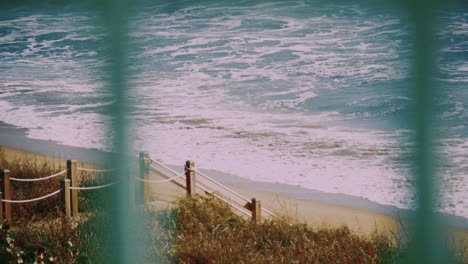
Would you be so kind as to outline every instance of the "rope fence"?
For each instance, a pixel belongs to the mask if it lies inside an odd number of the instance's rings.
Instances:
[[[111,183],[103,185],[96,186],[82,187],[71,187],[68,189],[73,190],[93,190],[105,188],[119,183],[120,182],[115,182]]]
[[[181,175],[177,175],[171,178],[166,179],[162,180],[148,180],[136,177],[135,178],[136,180],[147,183],[163,183],[167,182],[172,181],[178,178],[186,176],[183,174],[179,174]]]
[[[209,177],[205,174],[198,170],[195,170],[198,174],[202,176],[207,180],[228,191],[239,198],[245,201],[245,202],[249,202],[249,200],[245,197],[232,190],[227,187],[223,185],[217,181]]]
[[[210,182],[220,187],[225,190],[247,203],[250,203],[251,201],[242,195],[229,188],[217,181],[211,178],[205,174],[198,170],[194,170],[205,179]],[[270,211],[265,208],[261,208],[261,210],[271,216],[275,217],[276,215]]]
[[[254,198],[250,200],[240,194],[229,188],[200,171],[196,168],[194,162],[187,161],[184,168],[185,174],[185,185],[181,185],[175,180],[181,177],[182,175],[158,161],[150,160],[148,155],[145,151],[140,154],[140,171],[145,173],[141,173],[139,178],[136,179],[143,183],[162,183],[171,181],[186,189],[187,195],[192,195],[197,193],[196,187],[198,188],[206,194],[212,195],[217,198],[225,202],[235,209],[242,213],[246,214],[250,211],[253,221],[259,221],[262,212],[271,217],[275,217],[275,214],[268,210],[261,207],[261,202]],[[149,170],[162,176],[168,176],[163,174],[160,169],[153,167],[157,165],[163,169],[175,175],[176,176],[161,180],[149,180]],[[202,178],[197,179],[195,175],[200,175]],[[148,201],[147,195],[145,195],[145,201]],[[145,192],[147,191],[147,188],[143,188]]]
[[[7,203],[26,203],[39,201],[50,197],[55,195],[61,192],[63,190],[59,189],[58,190],[51,193],[43,196],[41,197],[31,199],[23,200],[13,200],[3,199],[0,201]]]
[[[116,169],[94,169],[79,167],[76,168],[81,171],[92,172],[112,172],[118,170]]]
[[[66,216],[71,217],[77,217],[79,212],[78,203],[78,192],[82,191],[102,189],[118,184],[119,181],[96,186],[79,186],[80,180],[81,172],[111,172],[118,169],[95,169],[80,167],[77,166],[77,162],[73,160],[67,160],[67,168],[63,170],[48,176],[38,178],[24,179],[10,177],[9,173],[10,171],[6,169],[0,170],[0,178],[1,182],[0,187],[1,196],[0,201],[0,221],[5,218],[11,225],[11,208],[12,204],[17,204],[35,202],[51,197],[60,193],[62,198],[63,206]],[[250,200],[238,193],[234,191],[195,168],[194,162],[190,161],[186,162],[183,173],[179,173],[165,165],[157,161],[151,160],[146,152],[142,152],[139,156],[139,168],[138,177],[134,177],[139,184],[131,185],[137,188],[135,191],[136,201],[140,203],[150,202],[149,195],[151,191],[149,184],[172,182],[178,186],[186,189],[187,195],[193,195],[200,193],[211,195],[225,202],[238,211],[246,215],[251,215],[253,221],[259,221],[262,212],[272,217],[276,216],[273,213],[261,207],[261,203],[254,198]],[[66,174],[66,177],[60,178],[60,189],[40,197],[30,199],[18,200],[12,200],[11,181],[26,182],[36,182],[51,179]],[[149,179],[150,171],[166,179],[157,180]],[[196,175],[201,175],[197,181]]]
[[[77,166],[77,162],[72,160],[67,160],[67,168],[61,171],[48,176],[37,178],[18,178],[10,177],[10,171],[6,169],[0,170],[0,178],[1,182],[0,187],[1,198],[0,199],[0,222],[4,219],[11,224],[12,217],[11,208],[12,204],[16,204],[36,202],[53,196],[62,193],[63,208],[67,217],[74,217],[78,216],[78,195],[77,191],[84,190],[93,190],[105,188],[118,183],[117,182],[96,186],[92,186],[86,187],[78,186],[80,174],[81,171],[98,172],[108,172],[116,170],[114,169],[90,169]],[[66,174],[66,177],[60,179],[60,189],[40,197],[30,199],[18,200],[12,199],[12,194],[14,191],[11,187],[11,181],[26,182],[36,182],[55,178]]]
[[[153,160],[150,161],[153,163],[154,163],[167,170],[174,174],[177,174],[175,175],[180,174],[174,170],[170,168],[164,164],[160,162]],[[151,166],[150,165],[150,169],[152,169],[158,171],[157,169]]]
[[[64,170],[59,172],[55,174],[49,176],[38,178],[32,178],[28,179],[16,178],[10,177],[10,180],[14,181],[27,182],[32,182],[45,180],[57,177],[58,176],[62,175],[66,173],[67,173],[67,169]]]
[[[218,194],[218,193],[210,191],[207,187],[202,186],[201,184],[197,184],[196,186],[200,188],[204,191],[226,203],[240,212],[248,216],[250,216],[250,214],[248,210],[244,207],[238,205],[232,202]]]

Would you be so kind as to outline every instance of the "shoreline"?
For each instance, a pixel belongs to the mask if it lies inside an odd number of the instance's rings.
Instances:
[[[334,222],[349,224],[354,221],[357,229],[361,230],[374,221],[374,226],[366,227],[371,229],[378,228],[377,222],[382,222],[384,226],[391,225],[393,230],[398,227],[400,221],[407,221],[414,217],[414,211],[377,203],[364,198],[344,194],[324,192],[286,184],[255,181],[215,170],[201,169],[205,173],[224,184],[235,189],[241,193],[253,195],[263,200],[264,204],[267,208],[274,207],[290,216],[294,215],[299,221],[308,222]],[[52,140],[31,139],[27,137],[27,129],[15,127],[0,121],[0,147],[5,147],[13,150],[17,150],[50,157],[73,159],[83,162],[104,165],[112,153],[96,150],[64,145]],[[468,231],[468,218],[438,212],[445,226],[452,228]],[[177,171],[181,170],[182,166],[167,165]],[[359,223],[363,218],[364,214],[366,223]],[[341,218],[349,217],[353,218],[345,221]],[[317,212],[316,208],[320,208],[321,213]]]
[[[318,203],[325,205],[346,208],[352,210],[356,210],[383,215],[389,217],[406,221],[411,220],[415,215],[415,211],[410,209],[405,209],[390,205],[381,204],[362,197],[338,193],[330,193],[318,190],[309,189],[298,186],[278,183],[255,181],[226,173],[213,170],[201,169],[203,172],[222,183],[235,188],[241,191],[253,193],[257,192],[266,193],[271,193],[297,200],[309,202]],[[445,225],[455,228],[464,229],[468,231],[468,218],[461,216],[442,213],[437,213]]]
[[[52,140],[45,140],[29,138],[27,135],[27,129],[14,126],[0,121],[0,146],[4,146],[13,149],[25,151],[52,157],[59,157],[77,160],[89,163],[106,164],[106,159],[110,156],[109,152],[102,151],[95,149],[90,149],[65,145]]]

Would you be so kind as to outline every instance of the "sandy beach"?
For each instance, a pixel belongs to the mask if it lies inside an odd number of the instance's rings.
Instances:
[[[297,189],[292,186],[287,186],[290,190],[285,190],[284,185],[276,184],[271,186],[267,183],[258,183],[253,182],[249,183],[240,179],[234,182],[231,175],[231,184],[223,182],[230,188],[247,197],[254,197],[262,202],[262,205],[272,211],[277,215],[282,216],[289,217],[299,222],[307,223],[315,226],[336,227],[345,224],[355,231],[362,232],[369,234],[376,230],[385,231],[391,230],[393,231],[397,230],[398,224],[393,218],[384,214],[330,203],[321,202],[314,200],[313,192],[310,192],[309,200],[298,198],[297,196],[301,190]],[[163,207],[167,206],[179,197],[185,195],[185,190],[169,182],[169,183],[154,184],[151,187],[151,203]],[[5,156],[10,159],[22,158],[26,157],[39,163],[49,162],[58,167],[65,167],[67,158],[63,156],[50,156],[35,152],[28,151],[2,146]],[[82,166],[90,168],[97,167],[94,163],[78,160]],[[209,175],[221,180],[229,175],[222,175],[218,172],[216,177],[214,177],[215,173]],[[330,202],[339,201],[330,196],[328,199]],[[159,179],[157,176],[153,175],[150,179]],[[322,193],[317,195],[316,197],[322,196],[327,195]],[[260,187],[256,190],[255,186]]]
[[[358,197],[340,194],[325,193],[320,191],[306,189],[301,187],[274,183],[256,182],[217,171],[203,170],[206,174],[246,197],[255,198],[261,201],[263,206],[278,215],[288,217],[302,223],[306,223],[314,227],[337,227],[343,225],[349,226],[351,230],[364,234],[370,234],[375,231],[396,233],[408,231],[400,228],[402,224],[406,226],[412,215],[411,210],[404,210],[391,206],[383,205]],[[6,124],[0,124],[0,145],[8,158],[22,157],[26,156],[39,162],[48,161],[63,167],[67,159],[74,159],[80,162],[85,166],[92,167],[103,165],[109,153],[94,150],[62,145],[54,142],[26,138],[26,131]],[[185,195],[185,190],[170,183],[164,183],[151,185],[151,202],[165,207],[178,197]],[[462,217],[450,215],[442,215],[450,233],[455,235],[455,242],[468,241],[468,220]],[[178,172],[184,170],[182,166],[169,166]]]

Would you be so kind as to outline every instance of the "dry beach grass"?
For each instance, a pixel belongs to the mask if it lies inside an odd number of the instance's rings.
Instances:
[[[268,193],[255,193],[276,211],[283,210],[285,216],[254,223],[233,213],[226,204],[210,196],[180,197],[172,201],[172,206],[156,210],[146,210],[142,216],[145,220],[144,234],[140,236],[145,249],[144,255],[134,258],[152,263],[394,263],[405,258],[405,246],[397,236],[388,229],[376,228],[373,214],[358,216],[363,212],[349,208],[334,207],[321,204],[276,197],[268,203]],[[90,195],[80,195],[80,213],[85,217],[72,221],[66,219],[61,212],[60,196],[55,196],[40,202],[13,207],[14,222],[11,226],[3,225],[0,234],[0,263],[17,263],[21,260],[26,263],[104,263],[113,257],[109,242],[112,238],[108,229],[111,220],[105,209],[107,193],[103,192]],[[4,148],[0,153],[0,167],[11,169],[12,177],[43,177],[63,169],[64,160]],[[27,187],[14,186],[15,199],[37,197],[58,189],[58,179],[54,181],[37,182]],[[466,246],[458,249],[453,254],[459,263],[467,263],[467,250]],[[316,216],[310,221],[304,221],[306,214],[298,215],[298,209]],[[324,220],[339,219],[324,226]],[[372,225],[364,230],[360,229],[364,223]],[[94,177],[87,177],[88,183],[92,183]],[[338,212],[347,217],[341,218]]]

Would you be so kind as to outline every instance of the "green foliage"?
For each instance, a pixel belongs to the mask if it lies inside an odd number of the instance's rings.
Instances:
[[[5,261],[1,263],[72,263],[79,250],[77,243],[79,239],[75,231],[62,217],[53,219],[46,219],[42,222],[28,223],[12,228],[5,224],[1,226],[0,235],[0,260]]]

